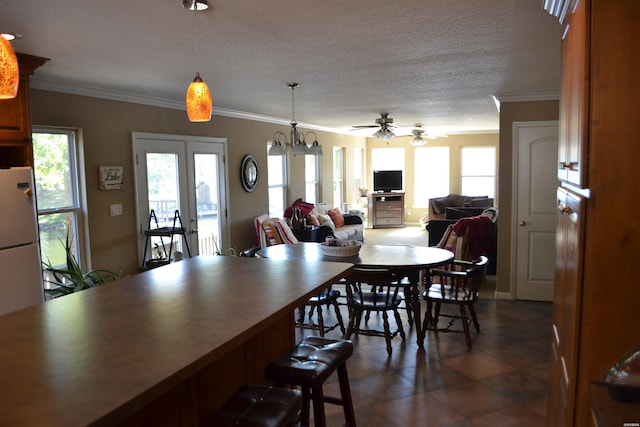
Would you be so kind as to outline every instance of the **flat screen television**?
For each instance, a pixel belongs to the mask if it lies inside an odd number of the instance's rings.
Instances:
[[[373,171],[373,192],[385,192],[398,191],[402,190],[403,186],[402,179],[402,170],[380,170],[376,171]]]

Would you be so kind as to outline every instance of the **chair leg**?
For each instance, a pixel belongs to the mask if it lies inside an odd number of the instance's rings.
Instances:
[[[401,337],[403,341],[406,339],[405,333],[400,315],[398,310],[396,309],[395,308],[394,313],[394,314],[398,328]]]
[[[349,427],[356,427],[356,423],[349,383],[346,364],[343,364],[337,368],[338,377],[339,381],[341,396],[343,408],[346,424]]]
[[[349,323],[345,334],[345,338],[348,340],[355,331],[357,334],[357,327],[359,327],[358,312],[358,310],[350,306],[349,311]]]
[[[340,329],[343,335],[345,334],[345,329],[343,320],[338,303],[336,299],[334,299],[332,303]]]
[[[418,296],[414,295],[412,287],[405,287],[403,290],[408,321],[410,328],[413,324],[413,305],[414,299]]]
[[[301,390],[303,397],[303,403],[301,412],[300,421],[301,426],[309,426],[310,414],[310,409],[311,391],[309,387],[302,386]]]
[[[480,332],[480,327],[475,310],[473,304],[470,304],[469,307],[470,314],[476,330],[478,332]]]
[[[472,344],[469,327],[469,320],[467,315],[466,312],[465,306],[461,304],[461,305],[458,306],[460,307],[461,319],[463,326],[465,336],[468,347],[471,348]]]
[[[382,314],[383,318],[384,330],[384,336],[386,343],[386,347],[388,355],[391,356],[392,353],[391,338],[390,328],[388,319],[388,315],[386,311],[383,311]]]
[[[320,337],[324,337],[325,333],[324,322],[323,314],[323,310],[321,305],[317,305],[317,316],[318,328]]]
[[[311,395],[313,402],[314,417],[314,421],[315,427],[326,427],[325,413],[324,408],[324,396],[322,388],[322,384],[320,386],[312,388]]]

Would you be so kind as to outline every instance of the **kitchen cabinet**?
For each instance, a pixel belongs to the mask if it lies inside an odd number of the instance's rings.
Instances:
[[[577,1],[573,0],[569,8],[571,12],[568,17],[561,45],[562,53],[562,63],[560,109],[560,136],[558,155],[558,179],[568,182],[579,187],[586,187],[586,156],[588,139],[586,138],[588,82],[588,26],[585,1]]]
[[[636,119],[640,106],[640,81],[637,77],[640,61],[636,46],[640,36],[640,3],[636,0],[582,0],[571,2],[566,35],[563,41],[563,86],[561,94],[560,156],[566,155],[575,146],[579,153],[575,165],[564,175],[560,174],[558,195],[559,205],[556,236],[556,264],[548,420],[548,426],[594,426],[589,390],[592,381],[602,380],[606,372],[620,357],[640,343],[640,330],[637,326],[637,303],[640,299],[636,267],[640,250],[640,216],[637,202],[640,198],[638,179],[640,121]],[[567,89],[567,81],[577,85],[577,92]]]
[[[33,156],[31,134],[31,120],[29,88],[29,81],[36,68],[44,64],[48,59],[25,54],[17,53],[19,65],[20,79],[18,93],[14,99],[0,100],[0,168],[7,168],[13,166],[33,166]]]

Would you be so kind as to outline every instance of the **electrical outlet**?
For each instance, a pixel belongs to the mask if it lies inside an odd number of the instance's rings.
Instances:
[[[110,207],[110,216],[119,216],[123,215],[123,208],[122,204],[111,204]]]

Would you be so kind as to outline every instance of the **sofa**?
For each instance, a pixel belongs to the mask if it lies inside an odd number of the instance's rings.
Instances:
[[[339,208],[333,208],[325,204],[317,204],[307,216],[307,225],[311,221],[313,225],[327,226],[331,228],[335,237],[339,239],[354,240],[364,242],[364,225],[360,216],[347,214],[342,213]],[[313,217],[317,218],[318,224],[313,223]]]
[[[492,207],[494,204],[494,199],[487,196],[467,196],[456,194],[450,194],[444,197],[431,198],[428,202],[428,218],[425,223],[435,219],[445,219],[447,208],[483,208]]]
[[[288,219],[292,217],[294,209],[298,208],[301,214],[305,217],[307,226],[316,226],[324,228],[318,234],[318,241],[323,241],[327,235],[332,235],[339,239],[356,240],[364,242],[364,225],[360,216],[346,214],[342,213],[339,208],[335,208],[325,203],[312,204],[298,199],[285,209],[284,217]]]

